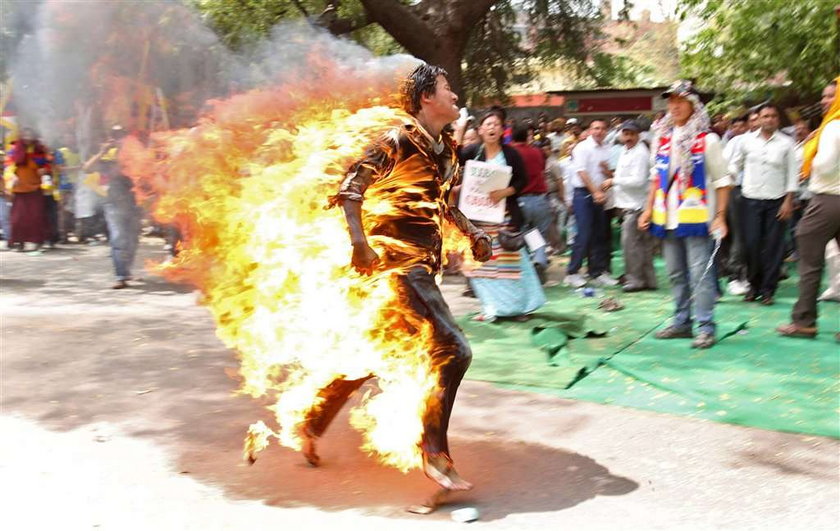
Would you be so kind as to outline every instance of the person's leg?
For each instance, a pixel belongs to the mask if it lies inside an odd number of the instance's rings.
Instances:
[[[583,189],[574,189],[573,203],[575,214],[576,235],[572,247],[572,253],[567,272],[570,274],[578,274],[582,266],[584,257],[588,254],[592,232],[593,214],[593,202],[591,197],[588,192]]]
[[[785,234],[787,230],[788,222],[777,218],[778,211],[781,206],[783,199],[768,202],[764,214],[764,228],[762,268],[762,282],[759,291],[765,302],[771,302],[778,285],[785,254]]]
[[[792,323],[798,327],[815,328],[817,323],[817,298],[824,266],[825,246],[831,239],[836,238],[840,227],[840,197],[820,194],[813,197],[806,212],[800,222],[797,231],[797,246],[799,253],[799,296],[792,310]]]
[[[305,422],[299,433],[302,439],[302,453],[309,464],[313,466],[318,466],[320,462],[320,457],[317,452],[317,439],[321,437],[352,394],[362,386],[372,375],[355,380],[336,379],[320,390],[318,396],[321,401],[307,413]]]
[[[592,278],[597,278],[602,274],[608,272],[610,263],[611,239],[611,233],[609,225],[610,216],[604,209],[602,205],[592,203],[592,226],[590,240],[591,257],[588,265],[589,275]]]
[[[538,229],[544,240],[548,241],[548,227],[550,223],[550,216],[549,207],[544,197],[528,195],[518,198],[518,203],[522,211],[525,222],[525,232],[534,228]],[[548,267],[548,263],[545,246],[533,252],[533,262],[544,267]],[[546,223],[545,216],[549,216]]]
[[[644,251],[640,246],[641,240],[641,233],[636,225],[639,215],[639,211],[631,211],[629,210],[624,212],[624,217],[621,228],[621,243],[624,262],[625,288],[640,288],[644,287],[645,282],[642,276],[640,264],[640,260],[641,256]]]
[[[691,286],[691,292],[693,297],[692,312],[698,325],[698,332],[714,336],[716,329],[714,318],[714,307],[717,293],[715,276],[710,265],[713,243],[708,237],[684,237],[686,248]]]
[[[670,326],[682,330],[691,330],[692,324],[689,277],[687,252],[684,238],[678,238],[673,235],[673,231],[668,231],[663,243],[663,252],[675,306],[674,315]]]
[[[729,241],[729,254],[726,268],[731,280],[742,280],[744,276],[744,252],[743,229],[741,220],[743,211],[743,199],[740,186],[736,186],[731,189],[726,215],[729,232],[728,237]]]
[[[473,486],[460,478],[454,468],[448,444],[448,427],[458,388],[471,362],[472,354],[466,338],[451,313],[433,276],[423,269],[414,268],[403,279],[409,303],[417,317],[428,321],[433,325],[434,345],[430,353],[432,363],[439,373],[438,391],[431,398],[423,418],[424,430],[422,444],[424,459],[424,469],[428,477],[443,487],[452,490],[466,490]]]
[[[641,264],[641,275],[646,289],[657,289],[658,285],[654,263],[654,257],[657,239],[648,231],[639,231],[640,244],[639,246],[644,250],[640,260]]]
[[[135,258],[137,249],[139,245],[139,239],[141,231],[141,212],[139,208],[133,205],[125,215],[125,224],[127,229],[126,240],[126,268],[130,277]]]
[[[11,244],[11,216],[10,218],[11,205],[5,196],[0,196],[0,228],[3,232],[3,238],[8,242],[6,243]]]
[[[129,241],[130,239],[128,228],[124,226],[125,219],[117,205],[107,202],[104,206],[104,211],[105,219],[109,236],[109,241],[111,248],[111,256],[117,281],[123,283],[129,279],[130,275],[128,264]]]
[[[73,201],[74,192],[69,190],[62,192],[59,208],[59,241],[66,244],[69,234],[73,229],[73,224],[74,220],[73,209],[74,199]]]
[[[373,376],[368,376],[354,380],[337,379],[319,391],[318,396],[320,400],[318,404],[306,414],[305,434],[312,437],[321,437],[347,401],[365,382]]]
[[[761,280],[761,229],[763,217],[762,201],[743,197],[742,202],[743,206],[741,218],[741,227],[743,236],[744,254],[746,264],[747,278],[751,286],[748,298],[752,299],[759,289]]]

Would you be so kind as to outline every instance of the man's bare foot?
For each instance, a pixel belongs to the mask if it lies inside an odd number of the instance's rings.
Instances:
[[[422,504],[409,506],[406,510],[411,513],[425,515],[434,512],[441,505],[445,502],[447,496],[451,491],[447,489],[441,488],[434,493]]]
[[[316,467],[320,465],[320,458],[317,453],[316,444],[317,438],[311,434],[304,428],[301,432],[301,436],[303,440],[301,451],[306,460],[311,466]]]
[[[424,456],[424,472],[428,478],[440,485],[443,489],[453,491],[464,491],[472,489],[473,485],[459,476],[452,463],[446,456],[442,455],[436,456]]]

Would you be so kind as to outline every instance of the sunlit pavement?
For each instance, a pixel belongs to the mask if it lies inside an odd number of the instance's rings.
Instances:
[[[357,449],[361,439],[348,425],[345,411],[321,442],[322,468],[311,469],[296,452],[272,445],[252,467],[241,461],[242,438],[251,421],[271,418],[261,402],[236,394],[236,358],[214,335],[212,319],[189,288],[171,285],[147,273],[130,289],[113,291],[108,247],[69,246],[37,256],[5,251],[0,254],[1,365],[0,489],[3,529],[284,529],[312,525],[341,529],[432,529],[464,526],[450,520],[451,510],[471,505],[480,511],[480,521],[472,525],[488,529],[835,529],[840,523],[839,443],[835,440],[747,428],[500,389],[486,383],[463,383],[450,429],[454,456],[462,474],[477,485],[472,492],[452,497],[452,504],[427,517],[406,514],[404,507],[422,501],[433,489],[417,471],[406,475],[381,466]],[[474,300],[461,297],[462,283],[449,277],[443,289],[458,315],[478,309]],[[165,258],[158,239],[144,240],[140,261]]]

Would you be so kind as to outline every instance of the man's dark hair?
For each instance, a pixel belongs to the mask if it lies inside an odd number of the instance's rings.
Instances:
[[[529,130],[533,129],[526,124],[518,123],[513,127],[512,132],[512,140],[515,142],[527,142]]]
[[[493,112],[497,114],[502,122],[503,125],[507,122],[507,112],[503,106],[497,105],[493,105],[489,108],[488,112]]]
[[[745,115],[734,117],[731,122],[734,126],[735,123],[745,123],[748,121],[748,117]]]
[[[435,94],[436,90],[436,84],[438,76],[447,76],[447,72],[443,68],[425,63],[421,63],[408,75],[402,83],[400,89],[400,93],[401,105],[406,112],[412,115],[416,115],[421,109],[421,98],[424,96],[431,96]]]
[[[780,107],[774,103],[770,102],[765,102],[759,106],[755,111],[760,114],[763,110],[768,109],[774,109],[780,117],[784,116]]]
[[[500,121],[504,128],[505,122],[505,113],[501,109],[496,106],[493,106],[482,114],[479,119],[477,123],[480,127],[485,121],[491,117],[497,117]]]

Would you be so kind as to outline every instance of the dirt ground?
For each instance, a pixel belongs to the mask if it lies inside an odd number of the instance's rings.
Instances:
[[[462,474],[477,485],[473,491],[454,496],[452,504],[429,516],[413,516],[403,510],[434,490],[421,473],[404,474],[381,466],[358,449],[361,439],[348,425],[345,411],[320,444],[323,467],[311,469],[297,453],[273,444],[252,467],[241,460],[242,440],[250,422],[271,418],[263,403],[237,394],[236,357],[215,338],[213,321],[190,289],[144,273],[145,280],[126,290],[113,291],[108,247],[68,246],[39,255],[0,252],[0,494],[3,529],[211,530],[325,528],[378,530],[455,528],[470,525],[489,530],[626,529],[836,529],[840,523],[840,444],[837,440],[753,429],[502,389],[471,380],[462,384],[450,431],[454,456]],[[470,311],[476,303],[460,296],[462,285],[453,280],[444,287],[456,313]],[[451,521],[452,509],[476,506],[482,518],[471,525]],[[160,240],[144,240],[141,259],[161,259]]]

